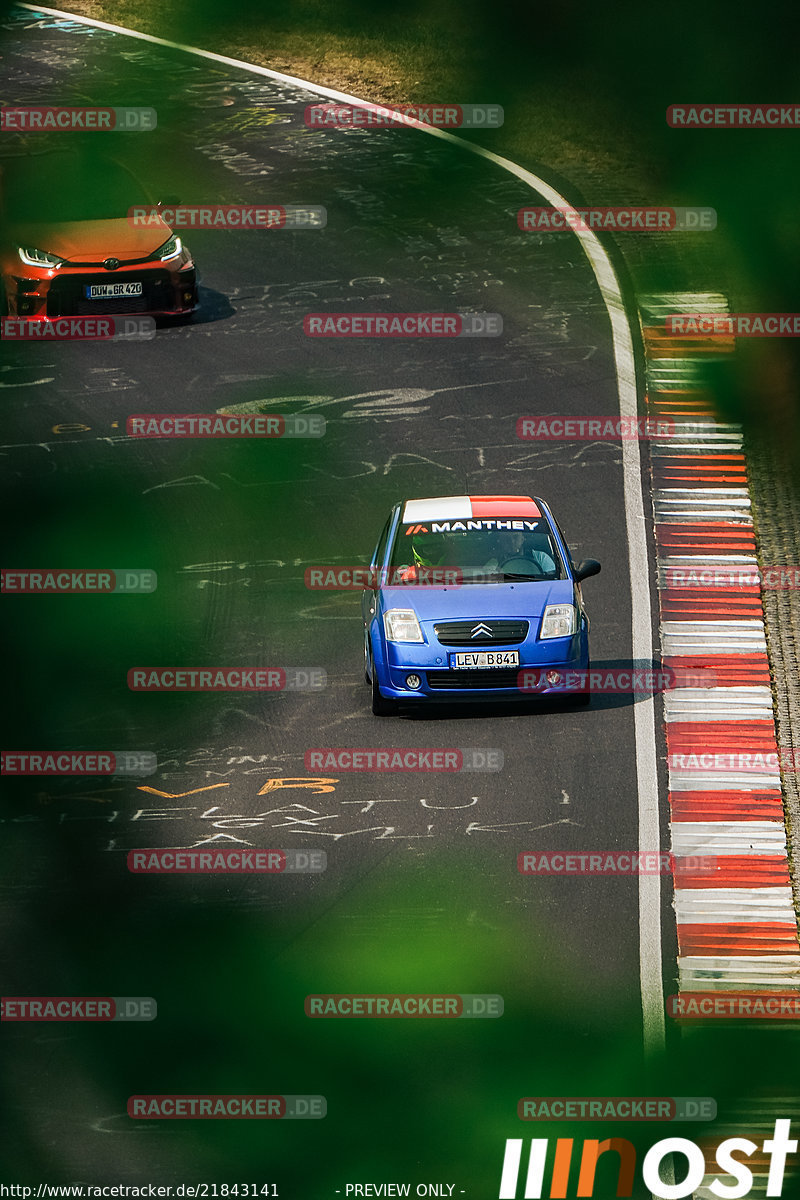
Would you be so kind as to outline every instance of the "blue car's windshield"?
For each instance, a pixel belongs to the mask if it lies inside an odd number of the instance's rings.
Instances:
[[[390,564],[393,577],[400,581],[408,568],[455,568],[464,582],[481,582],[491,578],[525,580],[554,580],[563,577],[560,558],[551,533],[544,518],[522,521],[515,518],[504,520],[457,522],[447,522],[448,528],[444,531],[431,524],[424,526],[417,523],[400,524],[396,535]],[[452,529],[453,525],[479,527]]]

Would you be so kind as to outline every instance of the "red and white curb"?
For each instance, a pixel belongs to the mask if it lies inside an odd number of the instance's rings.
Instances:
[[[665,666],[715,672],[715,687],[676,689],[664,694],[672,850],[676,856],[713,856],[716,870],[683,878],[675,891],[680,991],[800,990],[800,950],[790,882],[780,776],[777,768],[710,770],[695,765],[694,755],[722,754],[778,755],[763,610],[759,584],[727,588],[702,584],[702,572],[711,568],[757,568],[757,555],[740,426],[718,422],[711,397],[703,392],[699,366],[713,357],[734,352],[733,340],[665,342],[662,331],[667,313],[729,311],[724,295],[691,293],[641,296],[638,301],[645,348],[648,415],[671,417],[675,431],[651,442],[654,512],[658,562],[662,656]],[[677,570],[695,572],[696,586],[673,586]]]

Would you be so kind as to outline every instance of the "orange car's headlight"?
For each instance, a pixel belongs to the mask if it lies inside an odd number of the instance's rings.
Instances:
[[[17,250],[22,261],[27,265],[38,267],[53,268],[59,267],[65,260],[57,256],[33,247],[27,246],[20,246]]]

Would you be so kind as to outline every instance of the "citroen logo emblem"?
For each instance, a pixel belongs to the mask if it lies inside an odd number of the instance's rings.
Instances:
[[[120,265],[120,260],[112,257],[104,260],[103,265],[105,269],[110,271],[118,269]]]
[[[484,637],[492,637],[492,630],[486,623],[480,623],[471,629],[471,638]]]

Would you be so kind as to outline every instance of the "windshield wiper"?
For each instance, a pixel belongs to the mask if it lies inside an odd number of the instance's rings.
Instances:
[[[515,573],[503,573],[503,579],[522,581],[528,581],[537,582],[550,581],[547,576],[543,575],[517,574]]]

